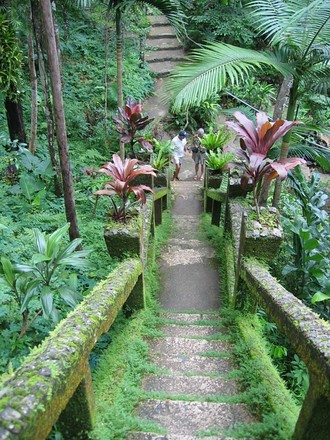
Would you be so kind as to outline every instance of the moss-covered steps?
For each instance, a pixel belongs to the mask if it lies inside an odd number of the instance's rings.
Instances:
[[[160,428],[153,432],[134,432],[129,434],[126,440],[195,440],[203,438],[210,440],[228,440],[232,437],[226,435],[225,430],[234,428],[237,423],[249,423],[255,421],[246,404],[242,403],[238,383],[230,377],[230,372],[234,369],[231,359],[231,346],[226,333],[221,326],[221,318],[216,314],[164,313],[163,336],[150,339],[149,344],[152,362],[158,367],[160,373],[146,375],[142,384],[146,399],[140,403],[136,409],[136,415],[146,421],[152,422]]]

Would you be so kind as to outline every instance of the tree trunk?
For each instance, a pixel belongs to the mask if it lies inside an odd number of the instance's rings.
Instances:
[[[60,161],[63,183],[65,208],[67,221],[70,223],[69,235],[71,240],[79,237],[79,233],[76,212],[73,185],[72,176],[70,168],[69,152],[68,147],[66,126],[63,99],[60,68],[58,60],[58,56],[51,5],[49,0],[41,0],[41,12],[44,31],[45,36],[52,88],[55,114],[56,133],[58,145]]]
[[[292,86],[290,90],[289,101],[287,115],[286,119],[290,121],[294,120],[296,107],[297,105],[298,93],[299,81],[294,79]],[[279,161],[283,160],[287,158],[291,136],[291,129],[283,138],[281,148]],[[280,197],[282,185],[282,181],[278,178],[277,180],[276,178],[274,193],[273,197],[272,206],[278,208]]]
[[[26,136],[21,101],[19,100],[15,101],[11,98],[8,95],[5,99],[5,105],[7,120],[8,128],[11,141],[17,140],[21,143],[26,143]]]
[[[273,121],[277,120],[282,119],[285,103],[290,92],[290,90],[292,86],[292,81],[293,81],[292,77],[288,77],[283,79],[278,95],[276,101],[273,114]]]
[[[43,93],[44,101],[44,106],[47,128],[47,133],[48,149],[52,167],[55,173],[54,178],[54,192],[57,197],[61,197],[63,195],[61,173],[54,145],[54,120],[48,81],[46,71],[42,47],[42,40],[40,28],[40,19],[38,5],[38,0],[32,0],[31,3],[32,17],[35,34],[38,57],[38,64],[40,77],[40,81]]]
[[[36,146],[37,124],[38,106],[37,101],[37,78],[34,59],[34,54],[33,41],[30,33],[27,38],[28,46],[29,72],[30,71],[31,95],[31,124],[29,144],[29,151],[34,154],[36,150]]]
[[[117,77],[118,99],[118,107],[121,108],[123,107],[123,90],[122,79],[123,75],[122,60],[123,55],[122,50],[123,43],[122,32],[122,22],[121,11],[119,7],[117,7],[116,12],[116,47],[117,69]],[[124,144],[120,141],[120,156],[123,161],[125,157],[125,148]]]

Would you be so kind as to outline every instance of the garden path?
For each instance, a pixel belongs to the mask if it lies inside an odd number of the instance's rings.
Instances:
[[[230,434],[225,431],[238,425],[255,421],[243,399],[237,381],[229,377],[234,368],[232,350],[228,335],[222,325],[219,272],[214,249],[201,237],[200,226],[200,216],[203,204],[202,189],[202,182],[193,180],[194,166],[191,156],[187,155],[184,159],[180,174],[180,181],[172,182],[173,195],[172,216],[173,225],[171,237],[160,259],[161,277],[161,286],[160,301],[163,311],[162,315],[165,323],[162,329],[164,336],[150,339],[149,343],[152,360],[160,370],[161,374],[150,374],[144,378],[143,388],[146,393],[150,393],[150,398],[140,403],[136,409],[136,414],[141,418],[157,424],[156,432],[166,432],[166,434],[159,434],[151,432],[134,432],[129,434],[127,440],[192,440],[207,436],[208,440],[230,440]],[[172,28],[162,19],[152,17],[153,24],[150,41],[158,48],[147,56],[151,66],[158,75],[155,86],[155,94],[145,102],[144,108],[150,115],[160,120],[166,116],[169,107],[162,101],[163,87],[163,78],[184,54]]]

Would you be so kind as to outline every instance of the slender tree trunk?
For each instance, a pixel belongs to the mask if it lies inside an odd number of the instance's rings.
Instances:
[[[68,147],[66,126],[63,99],[60,67],[58,61],[58,56],[51,5],[49,0],[41,0],[41,10],[42,20],[46,42],[48,59],[50,71],[50,75],[52,87],[56,129],[63,184],[65,208],[67,221],[70,223],[69,235],[71,240],[79,237],[79,233],[76,212],[73,185],[72,176],[70,168],[69,152]]]
[[[107,139],[107,124],[108,102],[108,70],[109,48],[109,31],[108,18],[109,20],[108,13],[106,18],[105,33],[105,61],[104,82],[104,125],[105,143],[106,145]]]
[[[47,127],[47,135],[48,149],[52,167],[55,173],[54,178],[54,192],[57,197],[61,197],[63,195],[61,173],[54,145],[54,139],[55,135],[54,130],[54,120],[51,99],[46,71],[42,47],[42,40],[40,26],[40,19],[38,6],[39,0],[32,0],[31,3],[32,17],[35,35],[38,58],[38,64],[40,77],[40,81],[43,93],[44,101],[44,108]]]
[[[282,119],[283,116],[284,106],[291,89],[293,80],[292,77],[288,77],[283,79],[278,95],[276,101],[273,114],[273,120],[275,121],[281,119]]]
[[[17,86],[12,80],[7,88],[4,92],[4,104],[6,111],[6,115],[9,134],[11,141],[17,140],[21,143],[26,143],[26,136],[21,102],[18,93]],[[11,36],[9,45],[4,37],[3,46],[1,43],[1,49],[9,52],[9,53],[17,50],[18,43],[16,43],[14,35],[14,30],[11,26],[11,21],[8,12],[10,4],[9,0],[0,0],[0,10],[2,13],[4,19],[8,20],[8,34]],[[10,63],[6,63],[1,68],[3,74],[9,77],[14,76],[18,79],[18,73],[15,71],[21,68],[21,66],[13,60],[13,65]]]
[[[299,81],[294,80],[292,86],[290,90],[289,101],[287,115],[286,119],[290,121],[294,120],[296,107],[297,105],[298,93]],[[279,161],[286,159],[288,155],[289,145],[291,137],[291,129],[283,138],[281,148]],[[277,208],[279,203],[282,185],[282,181],[278,178],[277,180],[276,178],[274,193],[273,197],[272,206]]]
[[[123,56],[122,49],[123,44],[122,31],[122,22],[121,11],[119,7],[117,7],[116,12],[116,46],[117,68],[117,77],[118,99],[118,107],[121,108],[123,107],[123,75],[122,60]],[[123,161],[125,157],[125,148],[124,144],[120,141],[120,155]]]
[[[27,38],[28,46],[29,72],[30,71],[31,95],[31,124],[29,146],[29,151],[34,154],[36,150],[36,146],[37,124],[38,108],[37,99],[37,78],[35,66],[34,56],[33,39],[30,33]]]
[[[26,136],[23,115],[22,105],[20,100],[15,101],[11,97],[7,96],[5,99],[5,105],[7,120],[8,128],[11,141],[17,140],[21,143],[26,143]]]

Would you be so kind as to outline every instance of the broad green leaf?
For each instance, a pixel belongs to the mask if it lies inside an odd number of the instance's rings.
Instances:
[[[41,204],[42,199],[44,196],[46,192],[45,188],[44,190],[43,188],[42,190],[38,192],[36,197],[33,199],[32,204],[34,206],[40,206]]]
[[[61,264],[61,259],[70,256],[81,243],[82,241],[82,239],[78,238],[73,240],[70,243],[62,249],[58,255],[58,263]]]
[[[73,308],[83,299],[82,295],[78,292],[69,288],[69,287],[64,286],[59,289],[59,292],[61,297],[64,301],[68,305]]]
[[[33,231],[34,238],[37,251],[41,254],[45,254],[46,246],[46,241],[44,233],[43,233],[38,229],[34,228]]]
[[[283,268],[282,273],[284,276],[294,272],[298,270],[297,269],[294,265],[287,265]]]
[[[34,194],[37,190],[35,179],[31,176],[22,175],[19,182],[21,190],[24,196],[30,201],[31,201],[33,197],[33,192]]]
[[[68,230],[70,226],[69,222],[67,224],[60,228],[56,230],[48,237],[47,242],[46,251],[46,255],[52,258],[54,258],[54,254],[56,253],[57,254],[56,250],[60,244],[61,240]]]
[[[310,236],[310,232],[309,229],[305,229],[301,228],[299,231],[299,234],[300,236],[304,241],[309,240]]]
[[[36,270],[34,266],[29,265],[25,264],[15,264],[15,268],[16,268],[18,272],[34,272]]]
[[[86,259],[85,258],[91,251],[85,250],[87,251],[78,251],[73,254],[72,255],[65,258],[61,259],[60,264],[63,265],[67,265],[79,268],[85,268],[90,267],[91,263]]]
[[[2,256],[1,259],[3,273],[5,281],[6,281],[11,288],[13,288],[15,283],[15,269],[13,265],[9,259],[5,256]]]
[[[27,308],[30,301],[36,294],[39,284],[38,280],[33,280],[27,283],[26,284],[26,292],[22,300],[20,311],[20,313],[23,313]]]
[[[0,230],[8,229],[8,227],[0,223]]]
[[[327,301],[325,300],[330,300],[330,294],[325,294],[319,291],[312,296],[311,303],[314,304],[318,302]]]
[[[32,260],[33,264],[37,264],[41,262],[49,261],[51,259],[43,254],[41,254],[37,253],[39,254],[34,254],[32,258]]]
[[[320,242],[315,238],[313,238],[303,243],[303,249],[306,250],[312,250],[318,248],[320,246]]]
[[[50,318],[52,313],[53,307],[53,294],[49,286],[45,286],[40,293],[40,297],[43,313],[45,318],[48,319]]]

